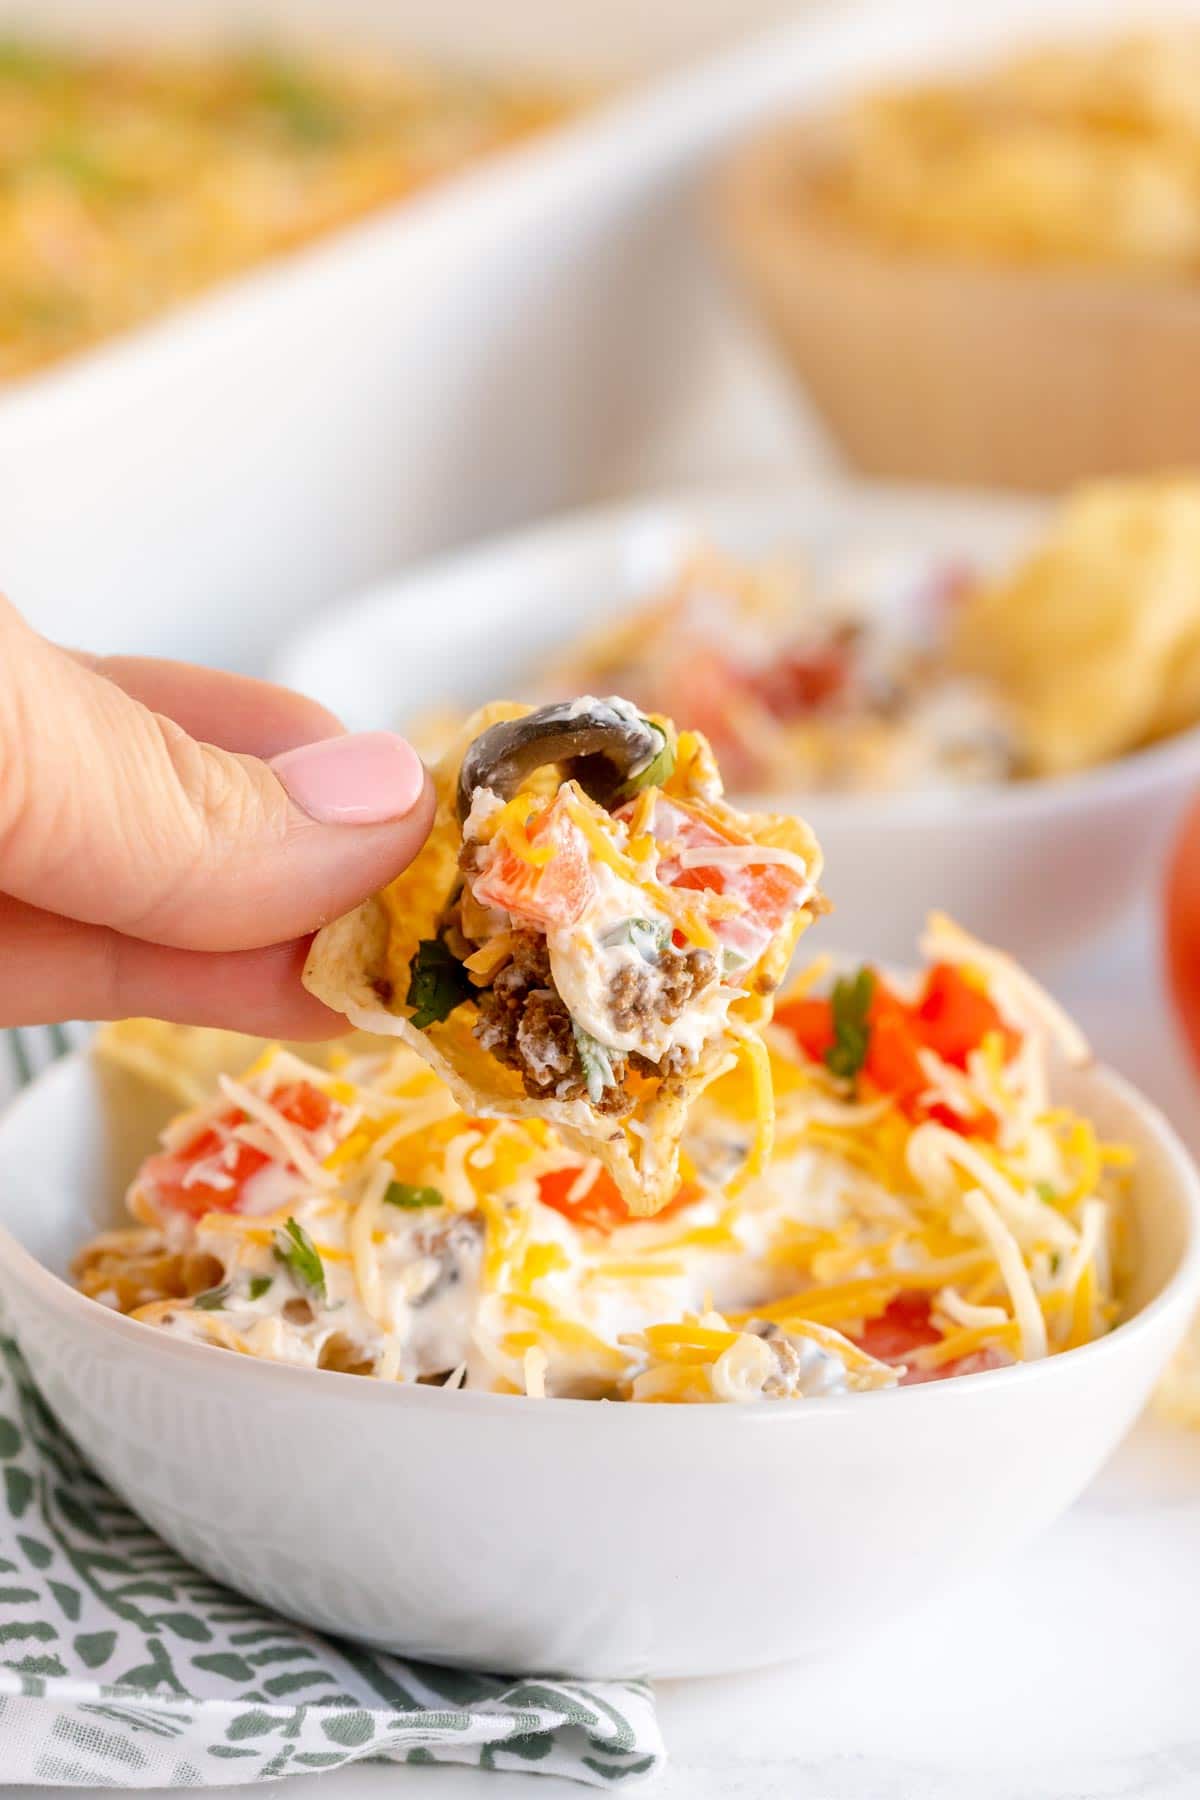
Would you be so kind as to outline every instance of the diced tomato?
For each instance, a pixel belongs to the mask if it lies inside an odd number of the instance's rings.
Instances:
[[[226,1132],[246,1119],[245,1112],[231,1107],[180,1150],[159,1152],[146,1159],[139,1173],[137,1184],[147,1199],[163,1212],[181,1212],[197,1218],[210,1211],[239,1211],[247,1182],[271,1161],[263,1151],[241,1142],[230,1145]],[[329,1122],[334,1104],[322,1090],[305,1081],[283,1084],[272,1096],[272,1103],[287,1120],[309,1133]],[[228,1185],[186,1180],[191,1169],[216,1157],[221,1177],[228,1177]]]
[[[271,1095],[271,1104],[289,1122],[308,1132],[316,1131],[329,1122],[335,1105],[325,1092],[309,1082],[297,1081],[283,1085]]]
[[[881,1315],[864,1323],[855,1340],[863,1350],[880,1361],[893,1363],[902,1361],[916,1348],[938,1342],[940,1334],[931,1322],[929,1298],[919,1293],[902,1293],[895,1298]]]
[[[676,718],[685,718],[691,728],[702,732],[709,741],[728,782],[734,787],[751,787],[761,774],[760,760],[744,738],[734,716],[743,687],[724,653],[702,644],[693,644],[674,660],[655,697],[655,710]]]
[[[892,1364],[908,1363],[900,1382],[901,1386],[921,1385],[965,1374],[1006,1366],[1012,1359],[1000,1350],[986,1348],[937,1367],[923,1368],[908,1361],[915,1350],[939,1342],[940,1334],[931,1322],[929,1300],[924,1294],[906,1293],[898,1296],[878,1318],[866,1322],[854,1340],[864,1351],[881,1361]]]
[[[828,999],[807,997],[784,1003],[776,1009],[775,1021],[792,1034],[803,1051],[812,1061],[822,1061],[835,1042],[832,1007]]]
[[[484,871],[470,883],[474,896],[482,905],[501,908],[519,918],[547,927],[569,926],[580,917],[594,890],[586,841],[567,813],[565,802],[561,797],[534,817],[527,829],[528,843],[538,851],[553,850],[547,861],[534,864],[518,853],[502,832],[495,839]]]
[[[539,1178],[539,1197],[543,1204],[559,1212],[574,1224],[605,1232],[632,1221],[627,1205],[611,1176],[602,1169],[585,1193],[574,1201],[569,1196],[581,1173],[579,1167],[548,1172]],[[694,1183],[684,1182],[670,1202],[655,1217],[660,1218],[671,1216],[699,1198],[702,1190]]]
[[[959,968],[940,963],[931,968],[926,979],[924,991],[916,1010],[924,1043],[946,1062],[965,1069],[969,1053],[981,1045],[987,1035],[998,1032],[1009,1051],[1014,1050],[1020,1041],[1018,1035],[1005,1025],[997,1009],[987,995],[967,980]]]
[[[929,973],[916,1005],[906,1004],[876,976],[868,1017],[869,1037],[863,1076],[876,1089],[893,1097],[902,1111],[913,1121],[930,1119],[956,1132],[992,1139],[998,1123],[990,1112],[967,1119],[941,1103],[928,1104],[920,1098],[929,1086],[919,1055],[926,1048],[958,1067],[965,1068],[968,1056],[990,1032],[999,1032],[1010,1052],[1019,1042],[1018,1035],[1005,1025],[991,1001],[952,967],[937,964]],[[835,1041],[832,1004],[828,999],[807,998],[781,1004],[774,1016],[813,1061],[822,1060]]]
[[[767,862],[736,867],[711,866],[681,867],[677,860],[665,858],[658,865],[658,880],[671,887],[733,895],[744,903],[744,911],[727,919],[714,921],[712,927],[721,945],[743,957],[748,966],[758,960],[771,937],[795,912],[802,878],[786,866]],[[658,799],[652,828],[659,841],[673,841],[685,850],[726,846],[750,841],[718,831],[680,801]],[[626,807],[619,816],[627,816],[631,809]]]
[[[1175,1011],[1189,1049],[1195,1071],[1200,1073],[1200,799],[1194,800],[1179,829],[1168,863],[1163,900],[1163,933],[1168,986]]]
[[[892,1094],[901,1108],[911,1115],[929,1083],[919,1057],[921,1042],[908,1009],[877,978],[868,1015],[869,1044],[865,1068],[866,1077],[882,1092]]]
[[[846,651],[835,644],[804,651],[786,652],[753,679],[753,691],[772,714],[783,720],[793,719],[817,709],[842,692],[846,685],[850,666]]]

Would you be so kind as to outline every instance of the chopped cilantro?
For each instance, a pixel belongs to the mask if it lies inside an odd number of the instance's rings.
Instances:
[[[417,1029],[424,1030],[434,1023],[444,1021],[457,1007],[468,999],[473,991],[467,973],[441,938],[421,940],[410,962],[410,982],[405,1003],[413,1009],[411,1022]]]
[[[624,781],[616,791],[611,802],[612,806],[620,805],[644,789],[652,786],[663,787],[674,771],[676,758],[673,744],[665,731],[651,720],[644,721],[661,741],[660,746],[647,764]]]
[[[320,1256],[308,1235],[293,1217],[289,1217],[282,1228],[276,1230],[273,1253],[277,1261],[288,1268],[298,1282],[311,1290],[323,1300],[326,1296],[325,1272]]]
[[[228,1284],[224,1284],[205,1291],[193,1296],[191,1305],[202,1310],[222,1310],[229,1295],[230,1289]]]
[[[272,1278],[268,1276],[256,1276],[251,1279],[249,1286],[249,1299],[253,1302],[264,1296],[270,1289],[272,1285]]]
[[[870,969],[864,967],[854,976],[840,978],[836,981],[832,996],[832,1018],[835,1041],[825,1052],[824,1061],[833,1074],[844,1080],[853,1081],[861,1070],[869,1053],[870,1039],[869,1011],[874,990],[874,975]]]
[[[606,1090],[616,1085],[616,1078],[613,1070],[610,1051],[572,1018],[572,1028],[587,1086],[588,1098],[594,1106],[599,1104]]]
[[[392,1181],[383,1195],[384,1203],[406,1209],[414,1209],[440,1206],[444,1204],[443,1194],[436,1188],[431,1186],[421,1186],[399,1181]]]

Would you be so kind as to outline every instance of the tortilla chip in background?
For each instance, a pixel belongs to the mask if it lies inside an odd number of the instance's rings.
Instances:
[[[1182,476],[1090,485],[1069,498],[1047,536],[1009,577],[983,585],[967,600],[956,623],[950,650],[961,670],[996,684],[1016,709],[1024,729],[1033,775],[1064,774],[1122,754],[1200,718],[1200,479]]]

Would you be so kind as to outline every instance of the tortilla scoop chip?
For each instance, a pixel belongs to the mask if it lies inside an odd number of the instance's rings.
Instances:
[[[461,828],[456,809],[457,774],[468,745],[494,722],[524,715],[530,708],[512,703],[493,703],[470,718],[433,773],[437,809],[430,836],[416,860],[381,893],[322,930],[314,941],[302,976],[308,990],[363,1031],[402,1038],[443,1079],[464,1111],[476,1117],[541,1118],[583,1155],[598,1157],[636,1216],[656,1213],[672,1199],[680,1183],[680,1144],[690,1106],[707,1085],[734,1065],[738,1051],[727,1035],[714,1038],[681,1080],[659,1082],[630,1073],[626,1086],[635,1093],[635,1112],[623,1120],[600,1115],[585,1097],[572,1100],[528,1096],[519,1073],[501,1064],[474,1036],[474,1008],[459,1006],[445,1019],[420,1030],[412,1024],[407,1003],[411,960],[421,942],[436,937],[444,909],[457,883]],[[748,992],[730,1008],[734,1034],[747,1034],[768,1018],[795,941],[810,915],[801,909],[791,930],[781,932],[755,968],[755,992]],[[756,818],[751,825],[763,842],[802,829],[791,823]],[[820,862],[814,840],[803,834],[816,877]],[[707,746],[697,739],[705,772],[713,768]]]
[[[951,652],[959,668],[997,684],[1020,715],[1034,774],[1061,774],[1116,757],[1194,719],[1200,684],[1196,663],[1200,629],[1200,481],[1183,477],[1095,485],[1070,498],[1049,535],[1009,578],[983,586],[963,607]]]

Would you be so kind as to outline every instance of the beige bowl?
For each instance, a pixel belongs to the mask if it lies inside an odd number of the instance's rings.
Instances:
[[[717,214],[722,240],[773,337],[802,380],[851,460],[861,469],[909,478],[1047,489],[1097,475],[1140,472],[1200,460],[1200,284],[1138,280],[1117,275],[987,267],[885,251],[844,229],[819,204],[819,182],[836,149],[829,123],[807,120],[774,127],[743,146],[720,176]]]

